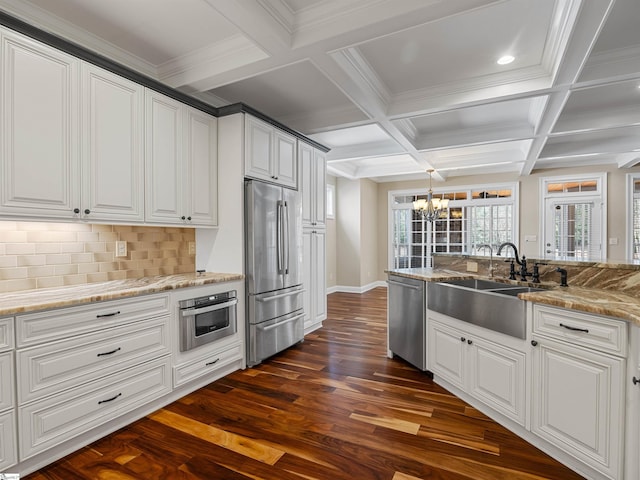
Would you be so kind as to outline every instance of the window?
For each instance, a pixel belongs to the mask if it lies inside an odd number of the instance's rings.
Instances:
[[[335,219],[335,185],[331,184],[327,184],[326,189],[326,215],[328,219]]]
[[[627,205],[627,255],[630,260],[640,260],[640,174],[627,174],[627,196],[628,200]]]
[[[390,242],[389,263],[392,268],[424,268],[432,265],[432,253],[490,255],[488,249],[476,250],[476,245],[489,244],[496,248],[501,243],[517,238],[517,220],[515,216],[517,211],[518,183],[477,188],[473,187],[458,187],[454,190],[434,190],[434,198],[449,198],[449,209],[431,224],[414,212],[412,203],[414,200],[427,197],[424,191],[390,191]]]
[[[541,237],[544,241],[542,254],[544,258],[581,261],[598,261],[606,258],[606,173],[573,177],[551,177],[541,179],[541,193],[543,217],[541,224],[543,229]]]

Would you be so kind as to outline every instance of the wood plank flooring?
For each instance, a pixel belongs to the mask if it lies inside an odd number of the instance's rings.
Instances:
[[[157,480],[161,479],[206,480],[218,479],[231,480],[263,479],[270,480],[577,480],[582,478],[433,383],[428,376],[401,360],[386,358],[386,289],[378,288],[361,295],[338,293],[329,295],[329,313],[324,328],[307,336],[305,341],[256,367],[231,374],[25,478],[29,480]]]

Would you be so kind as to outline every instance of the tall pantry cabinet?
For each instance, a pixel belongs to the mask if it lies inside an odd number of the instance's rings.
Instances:
[[[324,153],[311,145],[298,141],[298,157],[300,176],[299,186],[302,196],[304,275],[305,292],[304,303],[305,318],[304,329],[308,333],[321,327],[327,314],[326,301],[326,159]]]

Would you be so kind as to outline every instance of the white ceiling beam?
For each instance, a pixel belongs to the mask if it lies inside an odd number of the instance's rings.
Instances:
[[[536,137],[533,142],[526,160],[522,167],[521,175],[529,175],[533,171],[536,162],[545,147],[547,140],[553,129],[570,95],[569,88],[578,78],[590,54],[615,0],[603,0],[599,2],[591,2],[583,0],[580,4],[580,8],[571,24],[567,23],[564,34],[566,38],[566,47],[559,53],[554,74],[554,84],[557,88],[559,85],[562,89],[551,95],[539,125]]]

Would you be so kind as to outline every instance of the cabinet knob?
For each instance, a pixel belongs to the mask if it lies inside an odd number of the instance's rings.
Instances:
[[[467,340],[468,345],[472,345],[473,341],[469,339],[470,340]]]
[[[188,221],[191,221],[192,219],[191,215],[190,217],[189,215],[187,218]]]
[[[639,383],[640,383],[640,379],[639,379],[634,376],[632,379],[633,384],[636,385]]]
[[[184,216],[185,215],[181,216],[181,220],[183,220],[183,221],[187,218]]]
[[[466,340],[466,338],[462,337],[460,338],[461,342],[465,342]]]
[[[536,345],[537,347],[538,343],[536,340],[532,340],[531,343],[531,345],[535,347]]]
[[[73,212],[76,214],[79,214],[80,213],[80,209],[78,208],[74,208]]]
[[[89,209],[85,209],[84,212],[84,214],[89,215],[91,213]]]

